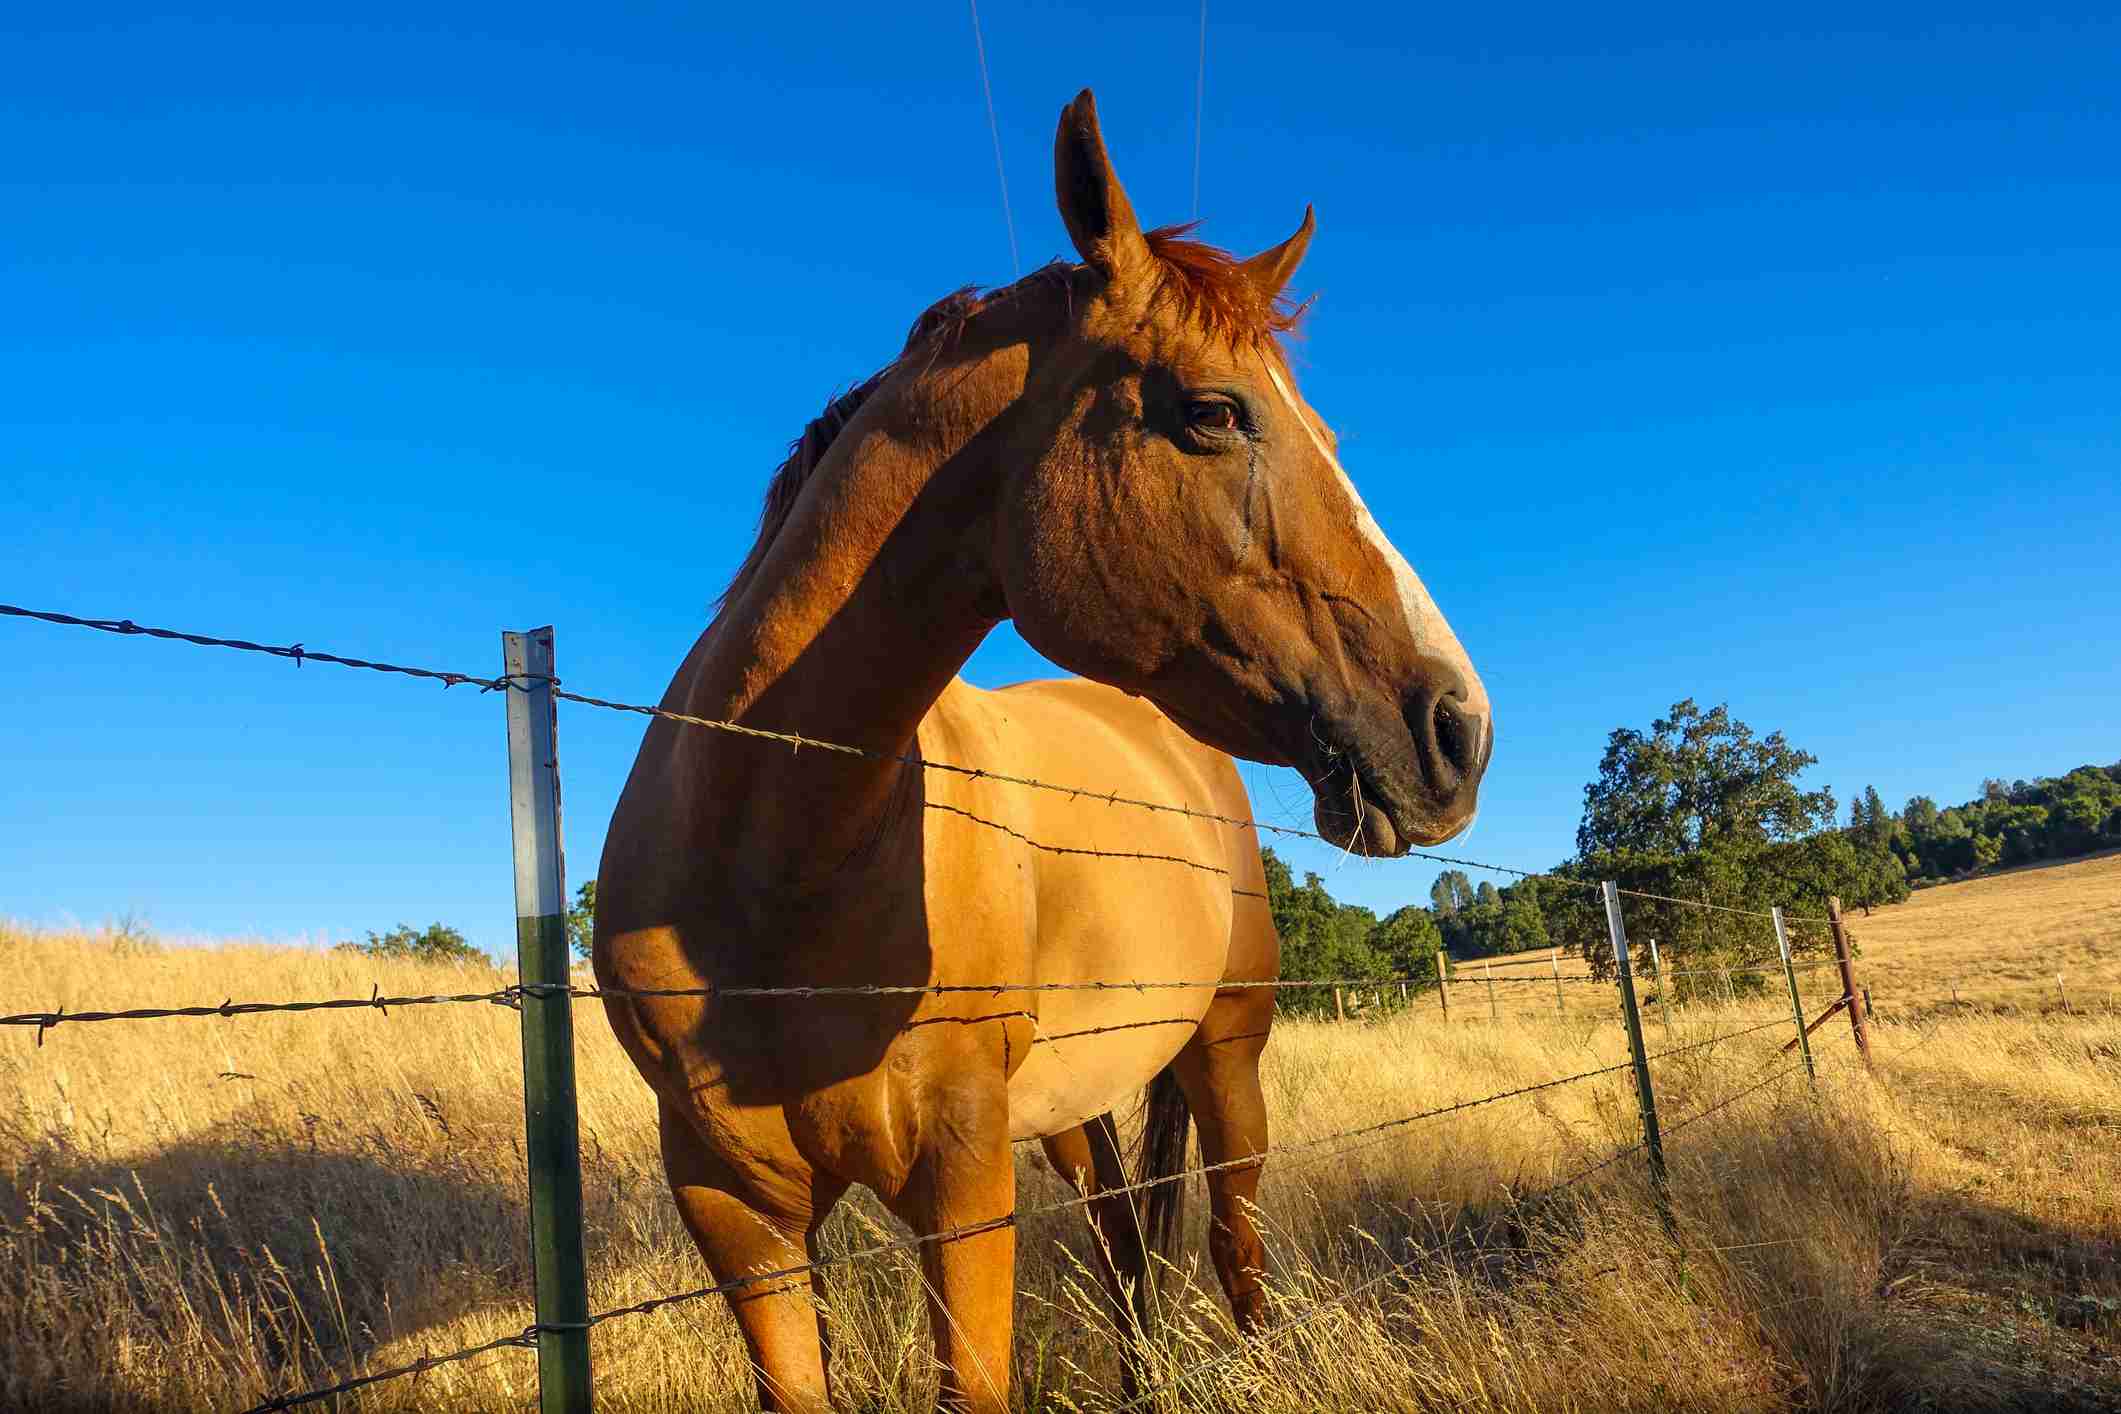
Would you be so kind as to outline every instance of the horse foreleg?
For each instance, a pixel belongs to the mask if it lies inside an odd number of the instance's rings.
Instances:
[[[1266,1111],[1258,1065],[1272,1019],[1272,992],[1258,989],[1216,999],[1197,1032],[1173,1064],[1197,1128],[1211,1200],[1210,1253],[1239,1329],[1249,1335],[1261,1329],[1265,1318],[1264,1249],[1252,1215],[1269,1141]],[[1214,1166],[1255,1157],[1261,1162],[1221,1169]]]
[[[666,1100],[661,1107],[661,1138],[665,1169],[679,1213],[717,1284],[800,1267],[815,1259],[816,1231],[847,1185],[813,1175],[799,1196],[778,1202],[767,1199],[702,1142],[686,1115]],[[763,1408],[795,1414],[827,1414],[831,1407],[822,1311],[814,1273],[797,1273],[738,1288],[726,1296],[745,1341]]]
[[[1043,1146],[1050,1163],[1090,1201],[1086,1206],[1096,1250],[1096,1260],[1125,1350],[1124,1395],[1131,1400],[1138,1392],[1140,1353],[1136,1347],[1148,1329],[1151,1312],[1151,1277],[1139,1208],[1127,1193],[1110,1193],[1128,1183],[1113,1117],[1109,1112],[1071,1130],[1044,1139]]]
[[[937,1098],[939,1110],[923,1127],[931,1136],[901,1191],[889,1199],[893,1211],[919,1234],[936,1238],[919,1248],[934,1345],[943,1376],[940,1404],[946,1409],[998,1414],[1009,1407],[1015,1252],[1015,1170],[1008,1133],[1006,1093],[999,1084]]]

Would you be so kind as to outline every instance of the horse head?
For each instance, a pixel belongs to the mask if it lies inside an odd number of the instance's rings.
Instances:
[[[1386,538],[1337,460],[1334,434],[1302,398],[1278,339],[1296,320],[1283,295],[1313,236],[1311,213],[1288,241],[1243,261],[1184,237],[1183,227],[1143,232],[1103,145],[1093,100],[1086,90],[1063,111],[1055,150],[1057,204],[1083,265],[1068,272],[1067,329],[1032,359],[1022,401],[1044,411],[1010,460],[996,524],[995,564],[1009,615],[1029,643],[1068,669],[1145,696],[1194,737],[1239,756],[1298,768],[1311,783],[1319,832],[1364,854],[1389,855],[1450,838],[1470,822],[1494,737],[1487,695],[1466,653],[1411,566]]]

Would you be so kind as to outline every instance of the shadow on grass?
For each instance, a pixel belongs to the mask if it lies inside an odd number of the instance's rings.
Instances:
[[[2121,1410],[2121,1242],[2114,1237],[2033,1221],[2016,1212],[1957,1193],[1918,1196],[1880,1275],[1880,1301],[1865,1326],[1878,1347],[1873,1382],[1883,1406],[1895,1410],[2046,1411],[2074,1414]]]
[[[365,1369],[381,1345],[432,1330],[437,1353],[460,1343],[448,1325],[493,1304],[522,1302],[531,1284],[520,1165],[495,1166],[488,1144],[455,1145],[442,1127],[416,1146],[388,1137],[404,1130],[381,1116],[346,1123],[301,1115],[240,1119],[208,1141],[190,1140],[137,1156],[93,1157],[58,1135],[14,1150],[10,1190],[0,1197],[0,1263],[20,1273],[16,1290],[0,1298],[12,1350],[0,1363],[0,1408],[73,1411],[158,1409],[224,1391],[208,1403],[239,1409],[275,1392],[327,1385]],[[137,1393],[164,1380],[183,1397],[163,1400]]]

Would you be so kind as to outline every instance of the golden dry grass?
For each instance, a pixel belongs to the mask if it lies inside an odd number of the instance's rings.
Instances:
[[[2121,1003],[2121,851],[2076,860],[2012,870],[1916,891],[1907,902],[1851,917],[1848,923],[1861,954],[1860,969],[1880,1008],[1928,1009],[1957,997],[1962,1005],[2032,1010],[2059,1009],[2064,991],[2073,1006],[2100,1007]]]
[[[1713,1104],[1781,1068],[1774,1029],[1657,1063],[1684,1256],[1661,1233],[1635,1154],[1545,1204],[1531,1197],[1639,1137],[1625,1072],[1283,1157],[1266,1183],[1280,1338],[1240,1353],[1198,1262],[1176,1274],[1152,1356],[1170,1373],[1160,1409],[1648,1410],[2121,1407],[2121,1373],[2099,1355],[2115,1342],[2121,1214],[2121,1021],[2098,1017],[1982,1016],[1880,1028],[1878,1078],[1853,1065],[1845,1030],[1822,1032],[1820,1091],[1790,1074],[1695,1122]],[[11,1180],[0,1210],[0,1406],[12,1409],[217,1410],[517,1331],[528,1322],[517,1016],[499,1007],[458,1005],[395,1011],[111,1023],[0,1035],[0,1154]],[[1277,1144],[1300,1145],[1347,1128],[1617,1062],[1625,1044],[1609,1013],[1445,1027],[1423,1005],[1393,1018],[1279,1026],[1266,1071]],[[0,926],[0,1012],[107,1006],[487,989],[503,975],[256,946],[143,949],[107,935],[56,935]],[[603,1309],[698,1285],[704,1276],[660,1188],[648,1096],[592,1011],[581,1011],[580,1067],[592,1306]],[[1083,1272],[1087,1249],[1075,1214],[1029,1218],[1022,1231],[1016,1382],[1022,1407],[1096,1410],[1117,1402],[1117,1348]],[[629,1413],[754,1407],[730,1319],[715,1300],[614,1321],[594,1334],[600,1409]],[[849,1408],[925,1408],[935,1388],[912,1261],[904,1254],[835,1268],[827,1287],[837,1375]],[[531,1407],[534,1360],[512,1349],[372,1388],[340,1409],[456,1411]],[[1676,1012],[1675,1046],[1776,1012],[1757,1004]],[[833,1222],[831,1249],[848,1251],[893,1228],[871,1203],[847,1203]],[[1028,1150],[1020,1162],[1023,1206],[1059,1201],[1066,1190]]]

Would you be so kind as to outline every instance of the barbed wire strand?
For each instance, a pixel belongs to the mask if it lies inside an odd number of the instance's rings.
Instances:
[[[390,1008],[456,1003],[489,1003],[517,1009],[525,997],[569,996],[576,999],[701,997],[706,998],[795,998],[922,995],[1001,995],[1015,993],[1099,991],[1215,990],[1381,988],[1424,979],[1386,977],[1364,978],[1091,982],[960,984],[741,986],[652,989],[632,989],[556,983],[513,984],[485,993],[385,996],[374,990],[369,997],[279,1002],[245,1002],[103,1011],[67,1011],[63,1006],[52,1011],[0,1015],[0,1026],[36,1027],[40,1044],[45,1033],[63,1024],[181,1018],[231,1018],[260,1014],[371,1009],[387,1014]]]
[[[1169,814],[1289,837],[1310,839],[1338,848],[1343,844],[1315,831],[1076,786],[1067,786],[1030,777],[924,758],[912,753],[892,753],[684,713],[645,704],[627,703],[566,690],[557,677],[547,678],[555,698],[598,709],[635,714],[804,749],[888,762],[1062,794],[1078,799]],[[527,680],[525,675],[488,677],[378,662],[309,650],[301,644],[282,646],[141,625],[129,619],[97,619],[0,603],[0,614],[127,636],[141,636],[256,653],[302,662],[318,662],[439,681],[446,686],[469,685],[490,691],[514,687]],[[1584,888],[1597,888],[1593,882],[1424,851],[1410,851],[1408,857]]]
[[[20,617],[63,626],[81,627],[123,636],[141,636],[262,654],[294,661],[298,667],[307,661],[441,682],[445,688],[463,685],[476,686],[487,692],[507,687],[508,678],[488,678],[446,671],[380,662],[310,650],[300,643],[282,646],[141,625],[127,619],[96,619],[0,604],[0,616]]]
[[[266,1002],[225,1000],[221,1004],[72,1011],[62,1006],[50,1011],[0,1015],[0,1026],[35,1027],[40,1046],[45,1033],[63,1024],[180,1018],[232,1018],[253,1015],[341,1010],[374,1010],[387,1014],[391,1008],[480,1002],[518,1009],[523,998],[562,995],[589,1001],[609,998],[656,999],[687,997],[745,999],[899,996],[1002,995],[1057,992],[1143,992],[1166,990],[1387,990],[1403,985],[1432,989],[1438,984],[1433,976],[1370,976],[1316,979],[1196,980],[1139,980],[1025,983],[811,984],[781,986],[713,985],[685,988],[631,988],[552,983],[511,984],[491,992],[387,996],[374,989],[368,997]],[[1467,986],[1486,981],[1553,984],[1553,977],[1469,977],[1462,973],[1451,979]],[[1561,982],[1612,985],[1612,980],[1568,973]],[[1800,965],[1808,969],[1830,964],[1817,961]]]
[[[1119,795],[1116,791],[1101,792],[983,768],[930,760],[911,753],[889,753],[641,704],[625,703],[565,690],[557,677],[547,678],[554,698],[605,710],[636,714],[781,744],[941,771],[1160,813],[1166,813],[1292,838],[1306,838],[1339,848],[1345,845],[1316,831]],[[282,646],[142,625],[128,619],[97,619],[0,603],[0,614],[126,636],[141,636],[263,654],[302,663],[312,661],[442,682],[443,686],[472,685],[488,692],[516,686],[523,678],[481,676],[374,661],[307,649],[302,643]],[[1597,889],[1597,882],[1412,849],[1403,856],[1577,888]],[[1689,907],[1766,917],[1761,912],[1623,888],[1621,894]],[[1822,923],[1823,917],[1785,913],[1785,921]]]

